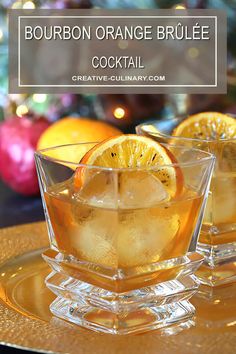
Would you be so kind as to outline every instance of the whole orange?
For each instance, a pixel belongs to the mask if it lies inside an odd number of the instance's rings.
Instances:
[[[99,142],[110,137],[120,135],[123,133],[120,130],[104,122],[85,118],[70,117],[66,117],[53,124],[47,129],[43,133],[40,138],[37,145],[37,150],[48,148],[55,146],[69,144],[74,144],[84,142]],[[79,162],[82,157],[86,153],[89,146],[74,146],[76,147],[71,147],[53,150],[48,151],[46,154],[51,157],[72,162]]]
[[[101,141],[110,137],[122,134],[120,130],[106,123],[101,121],[97,121],[90,119],[86,119],[71,117],[66,117],[53,124],[47,129],[44,132],[41,136],[38,142],[37,149],[42,149],[54,146],[84,142],[94,142]]]

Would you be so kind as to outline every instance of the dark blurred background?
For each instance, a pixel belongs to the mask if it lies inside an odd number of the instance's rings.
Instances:
[[[43,213],[42,206],[35,180],[35,173],[32,169],[33,159],[33,151],[36,147],[40,134],[46,129],[49,124],[54,124],[64,117],[71,116],[81,118],[87,117],[109,123],[125,132],[134,132],[134,128],[138,123],[154,119],[170,118],[177,115],[209,110],[236,113],[236,0],[225,1],[221,0],[188,0],[184,1],[152,0],[59,0],[52,1],[24,0],[1,0],[0,5],[0,227],[4,227],[24,223],[43,220]],[[74,95],[70,94],[52,95],[41,94],[27,95],[7,95],[8,69],[8,49],[7,8],[35,8],[43,8],[119,8],[218,8],[227,11],[228,23],[228,95],[191,95],[183,94],[161,95]],[[4,156],[7,148],[11,157],[10,163]],[[59,143],[52,134],[50,143],[55,145]]]

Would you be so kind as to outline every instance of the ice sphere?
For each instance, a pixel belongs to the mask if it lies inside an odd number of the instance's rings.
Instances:
[[[164,186],[158,178],[152,172],[142,171],[123,172],[119,180],[119,207],[123,209],[132,208],[143,208],[156,205],[161,202],[166,201],[170,198]]]

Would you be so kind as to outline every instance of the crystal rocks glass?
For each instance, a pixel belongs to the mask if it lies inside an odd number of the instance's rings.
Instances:
[[[191,326],[194,308],[188,300],[198,288],[199,282],[194,273],[204,258],[195,252],[198,235],[200,228],[214,162],[213,155],[199,150],[182,147],[168,146],[177,161],[167,166],[157,165],[151,168],[128,169],[118,169],[78,164],[82,155],[97,143],[87,143],[55,147],[39,151],[35,157],[50,242],[50,248],[43,253],[43,257],[53,270],[46,279],[46,284],[57,296],[49,309],[56,316],[84,327],[103,332],[118,334],[138,333],[156,329],[172,331]],[[173,172],[178,170],[175,187],[178,192],[165,189],[160,181],[155,176],[155,172],[163,168]],[[80,187],[75,181],[75,170],[82,167],[87,177]]]
[[[156,121],[140,125],[136,129],[139,134],[149,136],[158,141],[175,145],[184,146],[187,148],[198,148],[216,155],[216,161],[210,188],[208,196],[208,200],[202,226],[197,249],[204,257],[204,262],[198,273],[199,278],[203,284],[214,286],[232,282],[236,279],[236,180],[236,139],[206,140],[195,139],[171,136],[173,129],[186,117]],[[153,130],[154,126],[159,132]]]

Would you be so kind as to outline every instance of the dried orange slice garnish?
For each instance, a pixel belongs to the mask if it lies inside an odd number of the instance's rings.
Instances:
[[[212,140],[227,139],[236,138],[236,119],[225,114],[220,113],[216,112],[203,112],[190,116],[181,122],[174,130],[172,134],[174,136],[178,136],[196,139],[207,140]]]
[[[80,163],[90,165],[101,167],[123,169],[123,168],[138,169],[149,169],[152,174],[160,181],[171,196],[177,195],[182,191],[183,185],[183,176],[181,170],[178,166],[167,166],[176,163],[176,159],[168,149],[157,142],[145,136],[131,135],[123,135],[110,138],[96,145],[84,155]],[[84,183],[89,169],[85,167],[79,167],[76,172],[75,177],[75,186],[80,188]],[[138,171],[134,171],[133,174],[139,175]]]

